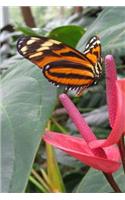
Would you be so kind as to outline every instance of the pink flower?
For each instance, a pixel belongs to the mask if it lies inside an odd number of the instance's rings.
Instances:
[[[112,173],[119,169],[120,165],[121,165],[120,160],[120,156],[119,151],[115,143],[117,143],[121,136],[125,130],[125,123],[122,122],[125,118],[125,108],[123,107],[125,100],[125,80],[117,80],[116,77],[115,64],[112,56],[106,56],[105,63],[106,63],[107,89],[107,98],[109,114],[110,123],[112,130],[107,139],[103,140],[98,140],[90,128],[85,121],[85,120],[80,114],[78,110],[66,94],[60,94],[59,98],[61,102],[67,111],[70,117],[81,134],[82,138],[62,134],[49,131],[42,137],[47,142],[62,150],[66,152],[70,155],[76,158],[87,165],[99,170],[103,171],[107,173]]]
[[[125,79],[117,79],[117,76],[115,64],[113,57],[111,55],[107,55],[105,59],[106,71],[106,92],[109,116],[109,120],[112,130],[109,135],[107,139],[102,143],[101,147],[104,147],[109,146],[113,144],[117,144],[123,134],[125,134]],[[96,142],[90,144],[91,148],[95,148],[100,146],[100,143]]]

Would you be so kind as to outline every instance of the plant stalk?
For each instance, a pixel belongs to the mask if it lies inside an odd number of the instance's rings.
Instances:
[[[120,153],[123,166],[124,174],[125,172],[125,144],[124,139],[124,135],[123,133],[122,137],[121,137],[119,142],[118,145]]]
[[[107,180],[113,189],[116,193],[122,193],[122,192],[117,184],[114,179],[112,175],[113,174],[110,174],[103,172],[104,175]]]

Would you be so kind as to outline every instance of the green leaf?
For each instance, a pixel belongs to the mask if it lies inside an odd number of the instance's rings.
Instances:
[[[58,164],[56,158],[53,146],[47,143],[46,144],[46,148],[47,158],[47,162],[48,176],[51,182],[51,187],[53,192],[65,192],[65,189],[62,178]]]
[[[41,35],[37,32],[39,31],[37,29],[36,31],[31,28],[27,26],[25,26],[17,25],[16,28],[17,31],[21,31],[24,35],[33,36],[39,37]]]
[[[58,40],[72,47],[75,47],[78,42],[84,33],[85,33],[85,29],[80,26],[72,25],[68,25],[66,26],[62,26],[54,29],[49,33],[49,37],[53,38],[54,39]]]
[[[77,187],[76,191],[74,192],[83,193],[103,193],[114,192],[114,191],[109,184],[101,171],[93,170],[95,169],[90,169],[89,171]],[[116,182],[119,186],[123,193],[124,191],[125,193],[125,176],[122,168],[114,174],[113,175],[114,178]]]
[[[44,133],[44,129],[49,118],[52,112],[55,105],[56,97],[56,88],[49,83],[42,75],[42,72],[35,66],[31,63],[26,60],[20,59],[16,57],[5,62],[1,67],[8,67],[8,70],[4,71],[2,75],[0,86],[0,102],[1,124],[1,175],[2,185],[1,192],[24,192],[27,182],[36,153],[40,143],[42,134]]]
[[[89,27],[87,31],[83,37],[82,37],[77,46],[77,50],[78,48],[82,53],[83,51],[86,43],[90,37],[94,35],[98,35],[100,37],[102,45],[102,50],[104,53],[105,54],[110,53],[115,54],[115,53],[123,55],[125,54],[125,15],[125,11],[124,7],[107,7],[101,12],[97,18]]]
[[[65,185],[67,193],[68,192],[69,194],[69,192],[73,192],[74,189],[81,180],[83,176],[83,172],[76,171],[70,172],[72,171],[65,173],[64,180]]]

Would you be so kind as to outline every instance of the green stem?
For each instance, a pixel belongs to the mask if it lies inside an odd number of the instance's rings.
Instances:
[[[124,139],[124,135],[123,133],[122,137],[121,137],[119,142],[118,145],[120,153],[123,166],[124,174],[125,172],[125,148]]]
[[[49,187],[50,188],[52,189],[52,186],[51,188],[52,184],[48,176],[45,171],[41,168],[40,171],[44,179]]]
[[[122,193],[122,192],[117,184],[114,179],[112,175],[112,174],[105,173],[103,172],[104,175],[107,180],[113,189],[116,193]]]
[[[35,181],[35,177],[34,179],[31,175],[29,178],[29,181],[33,183],[41,192],[47,193],[49,191],[47,190],[36,180]]]
[[[53,123],[57,126],[62,133],[66,133],[66,130],[56,121],[57,120],[53,118],[51,119]]]
[[[34,176],[41,184],[48,192],[51,192],[50,189],[40,175],[33,169],[31,170],[33,171],[31,171]]]

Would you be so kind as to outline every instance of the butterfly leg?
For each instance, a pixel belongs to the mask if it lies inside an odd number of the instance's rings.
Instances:
[[[85,86],[78,88],[76,91],[76,95],[74,96],[79,97],[83,94],[84,90],[89,86]]]

